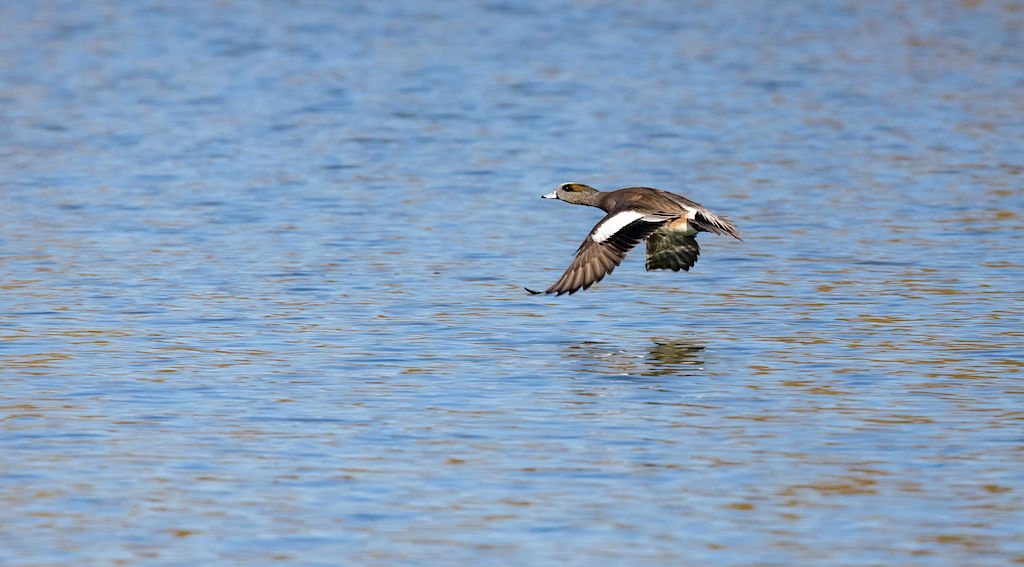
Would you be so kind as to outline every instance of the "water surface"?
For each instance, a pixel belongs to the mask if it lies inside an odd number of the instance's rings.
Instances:
[[[849,565],[994,566],[1024,562],[1024,325],[1024,159],[1024,5],[1019,2],[653,2],[375,3],[95,2],[4,3],[0,19],[0,561],[6,565]],[[531,297],[521,289],[554,283],[601,212],[537,198],[568,179],[608,189],[642,184],[679,192],[737,221],[745,242],[701,235],[702,258],[691,273],[646,273],[638,252],[599,285],[570,297]]]

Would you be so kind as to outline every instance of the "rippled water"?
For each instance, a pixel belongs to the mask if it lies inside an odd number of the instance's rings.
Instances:
[[[495,3],[73,2],[3,3],[0,13],[0,563],[7,565],[1004,565],[1024,562],[1024,176],[1024,2],[606,2],[580,1]],[[537,198],[567,179],[609,189],[642,184],[678,192],[738,221],[745,242],[702,234],[703,257],[691,273],[645,273],[639,252],[599,285],[570,297],[530,297],[521,288],[555,282],[601,211]]]

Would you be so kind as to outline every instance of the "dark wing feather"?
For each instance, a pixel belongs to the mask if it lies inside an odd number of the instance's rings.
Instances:
[[[580,246],[573,261],[560,279],[543,293],[571,294],[581,289],[586,289],[614,270],[624,258],[626,253],[652,234],[672,218],[653,222],[639,219],[625,226],[602,242],[595,242],[592,237],[598,227],[614,215],[610,214],[599,222]]]
[[[658,269],[670,269],[674,271],[682,270],[687,271],[696,263],[700,252],[696,239],[696,235],[687,235],[680,231],[663,229],[657,231],[650,236],[647,242],[647,254],[646,267],[648,271]]]
[[[740,240],[739,232],[734,222],[725,215],[716,215],[708,210],[701,207],[690,221],[690,224],[700,231],[710,232],[717,235],[728,235]]]

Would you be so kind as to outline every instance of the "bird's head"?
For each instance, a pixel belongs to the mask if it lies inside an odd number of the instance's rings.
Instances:
[[[542,196],[542,198],[557,199],[574,204],[595,204],[600,193],[592,187],[583,184],[567,182],[562,184],[553,192]]]

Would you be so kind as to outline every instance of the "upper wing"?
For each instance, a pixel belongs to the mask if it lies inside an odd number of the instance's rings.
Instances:
[[[678,215],[647,214],[630,211],[624,211],[608,215],[597,224],[578,249],[575,258],[560,279],[543,293],[571,294],[581,289],[586,289],[614,270],[624,258],[627,252],[652,234],[668,221],[675,219]]]

